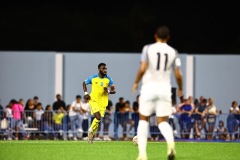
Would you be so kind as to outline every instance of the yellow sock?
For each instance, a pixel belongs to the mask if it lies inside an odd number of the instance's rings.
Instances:
[[[98,128],[100,122],[101,121],[95,118],[94,119],[92,122],[91,127],[93,131],[93,134],[95,134]]]

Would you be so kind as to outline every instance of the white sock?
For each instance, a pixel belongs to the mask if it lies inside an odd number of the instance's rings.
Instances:
[[[173,150],[175,154],[175,144],[174,140],[173,131],[171,127],[168,122],[161,122],[158,126],[167,143],[168,149],[167,154],[170,154],[172,150]]]
[[[139,156],[143,157],[147,157],[146,146],[147,148],[147,140],[149,127],[149,123],[148,122],[144,120],[140,120],[138,126],[137,135],[138,139],[137,140],[138,142]]]

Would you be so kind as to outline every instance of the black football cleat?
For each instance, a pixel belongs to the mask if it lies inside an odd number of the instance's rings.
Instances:
[[[175,158],[175,156],[173,150],[172,150],[170,154],[168,156],[168,160],[174,160]]]

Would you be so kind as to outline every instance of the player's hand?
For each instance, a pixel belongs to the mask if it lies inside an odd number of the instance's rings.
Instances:
[[[134,83],[132,87],[132,94],[134,94],[138,87],[138,83]]]
[[[117,92],[114,90],[110,90],[109,94],[115,94]]]
[[[106,92],[108,92],[110,94],[115,94],[116,93],[115,86],[116,85],[112,85],[111,87],[110,85],[110,90]]]
[[[106,87],[104,87],[104,92],[107,93],[108,93],[108,88]]]
[[[91,99],[90,95],[86,94],[85,96],[84,94],[84,99],[85,97],[88,101],[89,100]]]

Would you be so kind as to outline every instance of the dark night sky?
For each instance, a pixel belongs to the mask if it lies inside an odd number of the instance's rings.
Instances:
[[[240,27],[239,23],[240,17],[238,6],[233,4],[220,7],[204,5],[190,5],[164,4],[159,1],[155,2],[147,1],[143,2],[135,1],[128,2],[118,1],[93,1],[58,1],[49,3],[48,1],[34,1],[30,3],[26,3],[19,1],[13,4],[8,4],[1,2],[0,7],[0,50],[43,51],[59,51],[82,52],[141,52],[142,48],[144,44],[154,42],[153,34],[157,26],[163,24],[168,25],[171,30],[171,39],[168,43],[176,48],[180,53],[223,53],[240,54]]]

